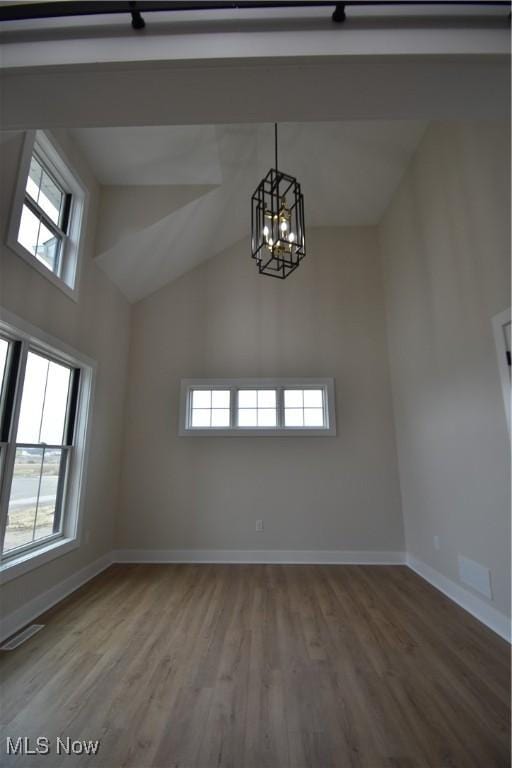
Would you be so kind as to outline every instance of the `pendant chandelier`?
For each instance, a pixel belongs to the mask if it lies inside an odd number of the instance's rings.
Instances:
[[[305,254],[304,202],[300,185],[295,178],[278,170],[278,131],[275,123],[275,165],[260,182],[251,199],[252,205],[251,232],[251,254],[258,267],[259,273],[284,279],[298,267]]]

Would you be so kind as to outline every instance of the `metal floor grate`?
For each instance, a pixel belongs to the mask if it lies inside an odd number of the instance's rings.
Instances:
[[[18,647],[39,631],[44,628],[44,625],[38,624],[32,624],[20,632],[15,635],[3,645],[0,647],[0,651],[8,651],[13,650]]]

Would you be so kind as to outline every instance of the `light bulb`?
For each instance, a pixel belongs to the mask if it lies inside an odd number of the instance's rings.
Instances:
[[[288,236],[289,243],[290,242],[294,242],[295,238],[295,236],[293,232],[290,232]]]
[[[274,243],[273,238],[269,238],[268,243],[270,247],[272,247]]]
[[[281,230],[284,234],[285,233],[288,227],[287,223],[286,221],[282,221],[280,225]]]
[[[263,229],[263,235],[266,239],[267,238],[269,234],[269,230],[268,226],[265,225]]]

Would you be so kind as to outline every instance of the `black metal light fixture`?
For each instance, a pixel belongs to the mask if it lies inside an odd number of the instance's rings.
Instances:
[[[305,254],[304,201],[300,185],[295,178],[278,170],[278,135],[276,122],[275,127],[275,165],[260,182],[251,199],[252,207],[251,232],[251,255],[256,262],[260,273],[283,279],[298,267]]]

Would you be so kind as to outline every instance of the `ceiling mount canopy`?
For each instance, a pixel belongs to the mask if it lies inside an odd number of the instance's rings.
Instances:
[[[275,167],[271,168],[259,184],[251,199],[252,208],[251,225],[251,254],[258,267],[259,273],[283,279],[298,267],[305,254],[304,200],[298,180],[278,169],[278,130],[276,122],[274,128],[275,150]]]

